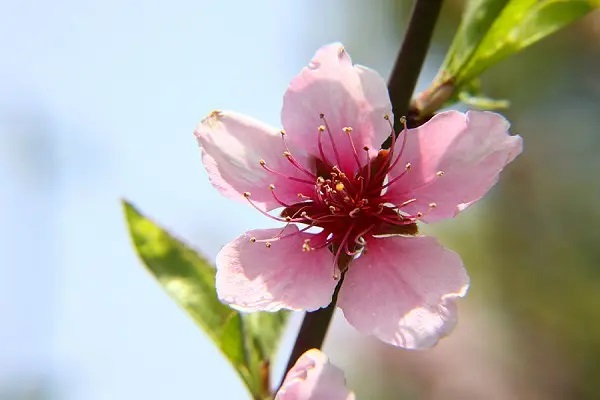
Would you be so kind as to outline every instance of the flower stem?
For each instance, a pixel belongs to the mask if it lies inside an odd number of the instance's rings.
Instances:
[[[411,98],[427,52],[435,24],[441,8],[442,0],[416,0],[407,31],[388,84],[388,89],[394,114],[394,123],[395,131],[399,131],[400,121],[400,116],[407,115]],[[291,354],[282,381],[298,359],[305,352],[313,348],[321,348],[328,330],[336,305],[338,294],[344,279],[344,274],[350,259],[340,261],[341,278],[335,289],[331,303],[328,307],[306,313]]]
[[[394,131],[399,132],[403,129],[399,119],[403,116],[409,117],[409,111],[410,101],[412,96],[427,53],[436,22],[440,12],[443,0],[416,0],[402,46],[397,56],[388,84],[388,88],[394,116]],[[391,138],[384,143],[383,148],[389,148],[391,144]]]
[[[334,291],[331,304],[326,307],[313,312],[307,312],[304,318],[293,349],[280,384],[280,387],[288,371],[292,368],[299,357],[308,350],[315,348],[320,349],[323,343],[334,312],[335,311],[338,294],[344,279],[344,273],[342,273],[339,281]]]

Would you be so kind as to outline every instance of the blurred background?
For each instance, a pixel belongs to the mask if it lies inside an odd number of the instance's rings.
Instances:
[[[319,1],[289,2],[189,1],[56,0],[52,2],[0,0],[0,298],[0,400],[208,399],[242,399],[248,396],[232,370],[208,340],[144,270],[131,248],[118,199],[124,197],[212,259],[222,245],[246,229],[269,226],[268,221],[245,205],[222,199],[209,185],[192,132],[197,122],[214,108],[238,110],[278,126],[282,96],[290,79],[307,63],[318,46],[335,41],[343,42],[356,63],[367,65],[388,76],[402,37],[411,1]],[[332,360],[346,371],[347,381],[361,399],[600,399],[600,228],[600,76],[600,16],[597,12],[496,67],[483,77],[486,94],[513,102],[505,113],[525,142],[525,152],[509,166],[490,195],[456,219],[425,228],[462,255],[473,279],[470,294],[460,305],[460,321],[454,333],[431,351],[412,352],[395,349],[358,334],[338,315],[324,348]],[[435,75],[459,21],[463,2],[447,0],[418,89],[423,90]],[[302,316],[292,319],[276,368],[281,373]]]

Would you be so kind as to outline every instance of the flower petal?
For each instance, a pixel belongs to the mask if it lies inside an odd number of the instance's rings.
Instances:
[[[354,154],[348,134],[342,131],[345,126],[354,129],[350,135],[358,152],[362,164],[366,162],[363,147],[368,146],[371,150],[370,154],[375,155],[381,144],[391,133],[390,123],[383,118],[387,114],[392,118],[391,105],[385,82],[377,72],[362,66],[353,66],[350,58],[341,44],[335,43],[319,49],[308,66],[303,69],[291,82],[285,95],[282,112],[282,123],[295,147],[302,148],[316,157],[321,158],[318,146],[318,126],[327,125],[335,143],[339,157],[336,157],[327,131],[322,134],[322,141],[324,152],[330,163],[338,165],[346,172],[357,170]],[[326,122],[320,118],[320,114],[324,114]]]
[[[339,294],[338,303],[349,323],[363,333],[372,334],[384,342],[407,348],[422,348],[434,346],[439,339],[449,333],[457,322],[455,299],[465,295],[470,282],[459,255],[442,247],[433,237],[396,237],[368,240],[366,254],[353,261],[348,270]]]
[[[315,310],[331,303],[332,294],[337,283],[333,278],[333,256],[327,248],[304,252],[302,246],[306,240],[315,235],[299,232],[297,225],[290,224],[284,229],[255,230],[247,232],[226,245],[218,254],[216,262],[217,266],[216,286],[219,299],[242,311],[276,311],[283,308],[294,310]],[[283,239],[270,241],[270,249],[261,241],[275,237],[276,236],[290,236]],[[257,238],[257,243],[251,243],[250,238]]]
[[[311,349],[304,353],[288,373],[280,389],[276,395],[274,400],[354,400],[355,396],[345,385],[345,379],[343,371],[337,367],[329,363],[327,356],[322,352],[316,349]]]
[[[490,112],[470,111],[465,114],[454,111],[439,113],[419,128],[408,130],[406,147],[400,160],[389,176],[390,180],[403,173],[408,162],[412,168],[396,182],[390,185],[386,197],[392,203],[399,204],[412,199],[417,200],[401,209],[411,214],[424,213],[423,221],[430,222],[454,216],[469,205],[482,197],[497,181],[501,170],[522,151],[522,140],[520,136],[510,136],[509,131],[509,122],[499,114]],[[401,136],[395,147],[395,154],[399,154],[402,143]],[[430,203],[435,203],[435,208],[429,208]],[[438,171],[442,171],[443,175],[439,176]]]
[[[307,179],[306,175],[292,165],[282,153],[286,150],[279,130],[262,123],[250,117],[227,111],[214,111],[200,123],[194,133],[202,149],[202,158],[211,183],[224,196],[245,202],[243,192],[250,192],[253,202],[265,211],[283,206],[275,200],[269,188],[269,184],[275,184],[277,195],[283,202],[296,202],[298,193],[309,190],[311,186],[266,171],[260,164],[261,159],[266,161],[268,167],[292,177]],[[302,153],[293,156],[306,165],[306,161]]]

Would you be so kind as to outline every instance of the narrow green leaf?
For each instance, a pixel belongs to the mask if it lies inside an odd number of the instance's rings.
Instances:
[[[482,40],[489,30],[493,23],[509,0],[472,0],[467,2],[461,23],[448,52],[442,69],[452,75],[456,75],[460,68],[467,63],[470,57],[474,54]]]
[[[475,102],[485,107],[503,105],[504,103],[488,102],[492,99],[474,98],[464,95],[464,86],[476,79],[486,70],[502,60],[551,34],[600,7],[600,0],[470,0],[467,4],[461,23],[440,70],[431,86],[417,97],[415,104],[422,113],[432,113],[440,107],[461,97],[468,102]]]
[[[275,354],[281,337],[286,324],[289,312],[283,311],[269,313],[263,312],[250,314],[246,316],[246,325],[248,333],[255,339],[255,343],[257,354],[263,359],[269,359]]]
[[[457,72],[457,83],[464,82],[476,77],[492,65],[534,43],[587,14],[599,6],[598,0],[511,0],[503,9],[481,41],[475,52]]]
[[[258,382],[251,372],[244,343],[242,317],[240,313],[221,303],[217,298],[214,284],[215,280],[215,271],[208,261],[144,216],[130,203],[123,201],[123,205],[133,243],[140,257],[147,268],[156,278],[164,289],[192,318],[208,335],[231,363],[252,393],[257,393]]]
[[[123,205],[133,243],[143,263],[165,290],[192,318],[208,335],[231,363],[244,382],[255,399],[262,399],[271,395],[268,381],[270,362],[275,353],[286,323],[288,312],[261,313],[243,314],[221,303],[216,296],[215,281],[215,268],[204,258],[143,215],[130,203],[123,201]]]

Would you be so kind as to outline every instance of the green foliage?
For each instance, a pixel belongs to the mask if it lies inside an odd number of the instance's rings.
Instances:
[[[243,314],[221,303],[216,296],[215,281],[215,268],[204,258],[150,220],[145,217],[130,203],[123,201],[124,211],[133,243],[142,261],[168,294],[189,314],[196,324],[202,328],[233,366],[255,399],[261,399],[269,396],[269,366],[284,328],[287,316],[287,312]]]
[[[433,108],[437,109],[447,101],[466,100],[469,104],[484,108],[496,108],[505,104],[486,98],[480,92],[474,93],[471,89],[465,92],[464,88],[489,68],[509,56],[520,51],[587,14],[600,6],[600,0],[470,0],[467,5],[460,26],[442,66],[431,88],[417,100],[421,109],[429,111]]]

